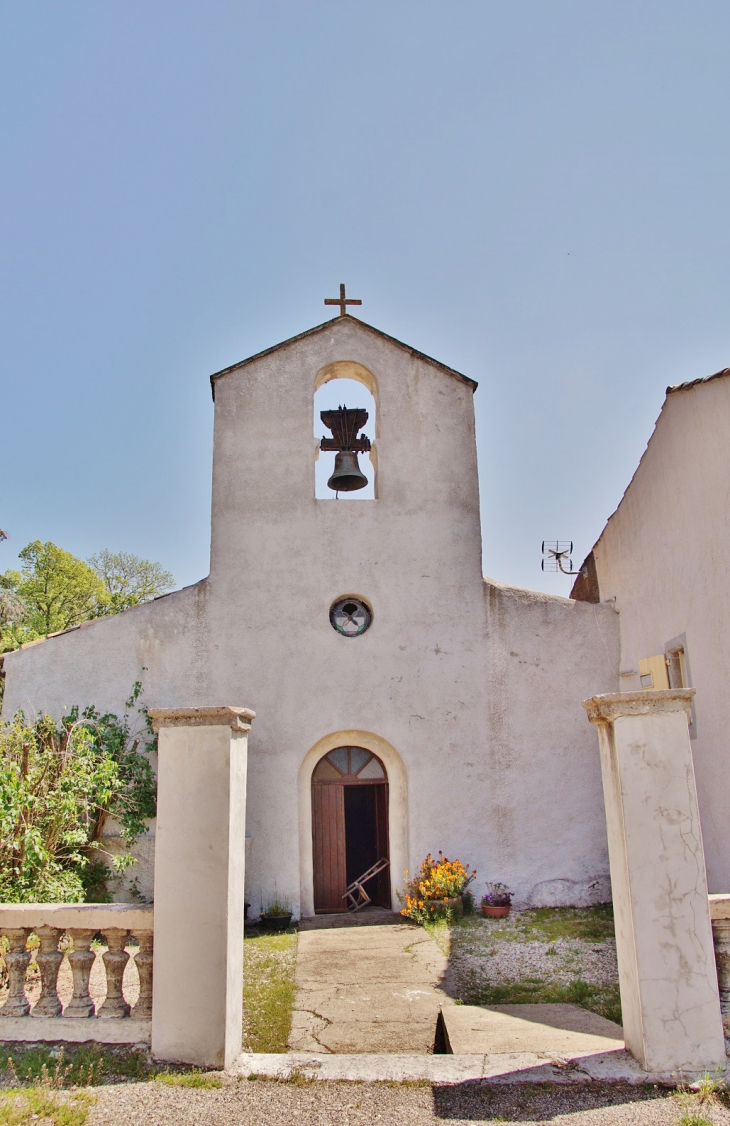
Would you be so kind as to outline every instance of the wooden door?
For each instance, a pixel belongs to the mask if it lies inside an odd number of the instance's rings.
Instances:
[[[347,885],[346,877],[345,823],[344,787],[338,783],[312,786],[314,893],[315,913],[346,911],[343,896]]]

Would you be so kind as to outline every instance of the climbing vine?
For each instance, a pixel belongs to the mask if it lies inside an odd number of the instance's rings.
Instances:
[[[146,708],[138,705],[142,685],[137,681],[122,716],[101,713],[93,706],[72,708],[59,722],[46,715],[30,723],[21,712],[0,727],[0,902],[101,901],[109,899],[108,879],[135,862],[130,849],[147,828],[147,820],[156,815],[156,779],[149,759],[158,746]],[[109,817],[117,821],[124,848],[114,856],[104,851],[102,843],[104,827]]]

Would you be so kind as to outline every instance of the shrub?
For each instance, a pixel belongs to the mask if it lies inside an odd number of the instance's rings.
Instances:
[[[426,857],[417,876],[405,885],[403,897],[406,903],[400,914],[421,922],[425,922],[449,913],[450,909],[444,906],[444,900],[457,898],[465,892],[468,886],[476,877],[476,871],[472,871],[459,860],[450,861],[439,851],[439,857],[436,861],[430,853]]]
[[[157,748],[145,707],[137,709],[146,722],[143,734],[131,732],[129,716],[101,715],[92,705],[81,711],[76,706],[59,723],[46,715],[30,724],[20,712],[10,722],[0,725],[0,902],[97,901],[109,898],[105,878],[109,873],[100,844],[104,825],[110,815],[118,820],[126,850],[108,860],[118,873],[134,862],[129,848],[146,829],[146,820],[156,813],[156,780],[147,755]],[[131,709],[140,696],[141,686],[137,683],[126,706]]]
[[[292,910],[288,902],[280,902],[277,897],[265,905],[262,904],[260,913],[262,917],[269,918],[282,918],[291,916]]]

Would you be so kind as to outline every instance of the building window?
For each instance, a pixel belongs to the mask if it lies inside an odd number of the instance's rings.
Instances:
[[[667,664],[669,684],[669,688],[685,688],[689,687],[685,651],[683,647],[677,647],[679,648],[667,650]]]
[[[666,658],[663,653],[655,656],[641,659],[639,663],[640,684],[642,689],[669,689],[669,683]]]
[[[350,596],[335,602],[330,609],[330,623],[337,632],[346,637],[356,637],[364,633],[369,627],[372,621],[372,610],[363,600]]]

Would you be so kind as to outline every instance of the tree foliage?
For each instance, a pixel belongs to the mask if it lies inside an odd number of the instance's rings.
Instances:
[[[108,874],[101,841],[105,822],[111,815],[118,821],[126,850],[106,860],[119,872],[134,862],[130,849],[136,839],[146,831],[146,821],[156,814],[156,780],[148,757],[157,748],[145,707],[137,711],[145,719],[141,731],[132,731],[128,712],[122,717],[99,713],[92,705],[81,712],[77,706],[59,722],[45,716],[30,724],[20,712],[10,722],[0,725],[0,902],[90,901],[108,898],[103,875]],[[129,710],[138,700],[141,686],[137,683],[127,704]]]
[[[104,584],[88,564],[50,542],[33,541],[20,551],[19,556],[22,565],[20,572],[8,570],[0,578],[0,583],[6,592],[16,596],[25,610],[25,616],[16,625],[36,637],[65,629],[98,615],[106,599]]]
[[[103,612],[112,614],[159,596],[174,587],[174,576],[158,563],[147,560],[127,552],[111,552],[105,549],[90,558],[88,562],[90,566],[103,583],[107,593],[108,599]]]
[[[33,541],[20,552],[21,571],[8,570],[0,574],[0,652],[10,651],[24,643],[79,624],[92,618],[113,614],[150,599],[170,589],[174,584],[174,577],[159,564],[125,552],[113,553],[104,549],[86,563],[51,542]]]

